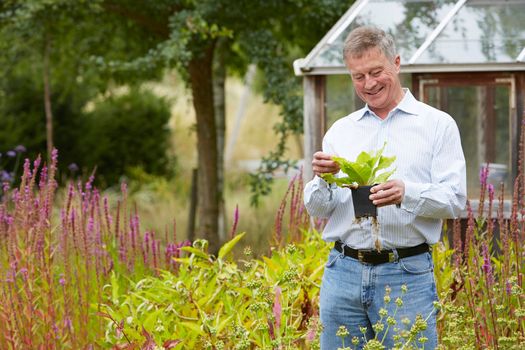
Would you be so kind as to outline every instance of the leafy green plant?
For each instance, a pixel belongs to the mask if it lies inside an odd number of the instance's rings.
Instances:
[[[331,158],[340,166],[342,172],[347,175],[344,177],[338,178],[333,174],[322,174],[321,177],[328,183],[334,183],[341,187],[354,187],[371,185],[384,182],[394,173],[396,169],[382,172],[378,174],[379,171],[384,170],[391,166],[397,157],[387,157],[383,156],[383,152],[386,145],[386,142],[382,148],[375,152],[368,153],[364,151],[359,154],[356,161],[352,162],[340,157],[335,156]]]
[[[316,231],[305,232],[302,242],[288,245],[281,249],[274,249],[271,256],[254,259],[250,249],[245,249],[245,260],[232,260],[231,251],[244,234],[239,234],[221,248],[216,259],[208,253],[208,243],[203,240],[196,240],[193,246],[181,248],[190,256],[177,259],[180,264],[177,272],[162,271],[159,276],[149,276],[134,283],[130,291],[115,290],[110,294],[116,296],[101,306],[101,315],[107,318],[105,345],[119,348],[150,345],[163,345],[167,349],[172,343],[174,349],[290,349],[313,348],[318,338],[320,327],[318,317],[318,299],[320,282],[329,246]]]

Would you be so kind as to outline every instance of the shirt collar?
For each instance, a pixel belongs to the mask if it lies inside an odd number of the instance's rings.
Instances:
[[[417,101],[408,88],[402,88],[405,93],[403,98],[400,102],[395,108],[394,110],[400,110],[408,114],[417,115]],[[367,115],[373,114],[373,111],[369,107],[367,103],[358,113],[356,120],[360,120]]]

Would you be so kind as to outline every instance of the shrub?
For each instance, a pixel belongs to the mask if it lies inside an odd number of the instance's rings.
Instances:
[[[318,314],[318,296],[320,279],[329,247],[314,230],[306,234],[300,243],[288,245],[282,249],[275,249],[270,256],[259,259],[252,259],[249,249],[244,252],[248,260],[234,261],[227,258],[228,252],[242,235],[238,235],[221,249],[216,260],[207,253],[207,242],[197,240],[192,247],[181,248],[192,255],[176,260],[181,264],[177,273],[163,272],[160,277],[148,277],[137,282],[129,293],[123,294],[102,309],[111,317],[107,327],[107,341],[113,345],[123,346],[153,344],[180,344],[177,348],[192,349],[226,349],[277,348],[294,349],[309,346],[316,340],[319,329]]]
[[[102,185],[115,185],[123,175],[129,175],[129,168],[140,167],[148,174],[167,176],[172,174],[174,163],[170,152],[168,122],[171,114],[169,102],[165,99],[158,97],[151,92],[136,87],[132,88],[125,95],[111,96],[94,104],[94,108],[88,114],[83,110],[96,93],[96,88],[85,84],[64,87],[62,82],[55,82],[52,91],[53,134],[54,146],[61,151],[61,160],[58,171],[64,174],[70,174],[68,166],[73,163],[79,165],[85,174],[90,174],[96,168],[97,175],[96,182]],[[27,156],[33,160],[40,154],[47,155],[43,90],[41,83],[26,75],[13,73],[0,82],[0,150],[9,150],[20,144],[27,148]]]
[[[84,141],[84,150],[85,158],[80,164],[84,167],[90,168],[97,167],[97,178],[108,184],[117,183],[120,177],[128,172],[133,167],[141,167],[145,172],[156,175],[170,175],[173,170],[173,165],[169,156],[169,132],[167,124],[171,114],[168,101],[155,95],[149,91],[133,87],[129,92],[123,95],[112,96],[97,103],[92,111],[87,116],[88,125]]]
[[[43,88],[32,78],[21,75],[17,76],[5,76],[0,85],[0,120],[2,127],[0,131],[0,150],[9,150],[20,144],[24,145],[27,149],[27,157],[34,160],[39,154],[46,155],[46,123],[44,111]],[[86,93],[64,89],[62,94],[54,93],[52,97],[52,108],[54,127],[54,146],[64,151],[61,155],[63,168],[72,162],[79,162],[82,157],[81,145],[83,134],[86,128],[81,108],[88,98]],[[61,86],[55,85],[53,92],[62,90]]]

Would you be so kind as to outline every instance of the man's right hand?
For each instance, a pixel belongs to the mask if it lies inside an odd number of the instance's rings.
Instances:
[[[319,176],[321,174],[325,173],[329,173],[336,174],[340,169],[339,165],[331,159],[332,156],[326,153],[320,151],[315,153],[314,153],[313,157],[312,166],[314,174]]]

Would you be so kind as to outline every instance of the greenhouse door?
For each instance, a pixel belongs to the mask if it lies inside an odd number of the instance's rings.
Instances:
[[[498,194],[501,182],[505,185],[505,197],[509,198],[512,192],[511,185],[516,174],[518,135],[518,128],[515,101],[515,77],[510,74],[455,74],[436,74],[414,75],[413,87],[420,100],[448,113],[454,118],[459,127],[464,152],[467,164],[467,176],[468,198],[473,199],[479,198],[479,176],[481,168],[489,165],[489,182],[494,185]]]

